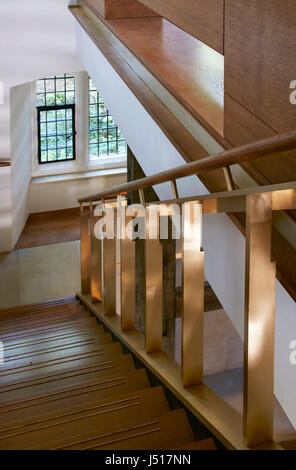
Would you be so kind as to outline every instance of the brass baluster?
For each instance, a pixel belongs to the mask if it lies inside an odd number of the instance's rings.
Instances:
[[[118,197],[118,210],[120,210],[121,237],[120,242],[120,281],[121,313],[121,325],[122,331],[127,331],[136,328],[136,253],[135,242],[132,238],[132,225],[133,217],[126,216],[126,207],[124,206],[125,198]]]
[[[272,195],[267,193],[247,196],[246,229],[246,274],[245,297],[245,350],[244,373],[244,435],[249,446],[271,440],[273,436],[274,371],[275,304],[276,276],[276,265],[271,260],[272,205]]]
[[[182,316],[182,375],[183,385],[186,387],[197,385],[203,382],[203,357],[204,335],[204,254],[201,249],[202,223],[202,205],[197,202],[190,202],[183,205],[183,257],[182,280],[183,303]]]
[[[103,246],[103,240],[99,239],[96,235],[95,229],[97,223],[101,217],[96,214],[96,208],[95,210],[91,204],[90,224],[91,236],[91,295],[95,301],[102,301],[103,297],[102,274],[102,268]]]
[[[159,218],[157,206],[148,206],[146,209],[146,229],[145,252],[146,287],[146,301],[145,324],[145,336],[146,352],[150,353],[162,351],[163,314],[163,250],[159,238]],[[152,233],[154,231],[155,239],[152,238],[149,232],[149,225]],[[153,217],[153,210],[158,214]]]
[[[112,209],[114,210],[114,234],[105,237],[103,241],[103,292],[104,314],[109,315],[116,314],[116,210]],[[108,210],[105,213],[106,220],[108,220],[109,215]],[[102,202],[104,208],[106,208],[105,204],[106,203]]]
[[[83,210],[83,206],[81,203],[80,220],[81,244],[81,293],[86,295],[90,294],[91,289],[90,274],[90,268],[91,248],[90,237],[89,218],[90,212]]]

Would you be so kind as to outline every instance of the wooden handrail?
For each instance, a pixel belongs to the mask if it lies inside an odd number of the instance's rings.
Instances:
[[[224,151],[218,154],[190,163],[141,179],[125,184],[111,188],[102,192],[79,199],[80,204],[97,201],[118,195],[123,193],[130,192],[185,177],[198,174],[217,169],[228,167],[234,164],[240,164],[244,162],[266,157],[296,149],[296,130],[288,133],[283,134],[270,138],[258,141],[254,143],[240,146],[230,150]]]
[[[0,167],[7,167],[11,166],[11,162],[7,161],[1,161],[0,159]]]

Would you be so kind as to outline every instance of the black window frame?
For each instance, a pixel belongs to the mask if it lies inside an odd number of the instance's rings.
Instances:
[[[75,104],[62,104],[64,105],[37,106],[37,112],[38,134],[38,162],[40,165],[58,163],[62,162],[75,161],[76,159],[76,109]],[[41,120],[40,118],[41,112],[48,111],[52,111],[72,109],[72,131],[71,135],[73,135],[73,158],[58,159],[49,161],[41,161],[41,138],[44,136],[41,136]]]

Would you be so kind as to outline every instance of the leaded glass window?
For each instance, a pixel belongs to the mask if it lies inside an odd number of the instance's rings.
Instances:
[[[122,133],[117,126],[105,105],[103,99],[93,83],[91,79],[89,81],[89,137],[90,157],[96,157],[110,155],[126,154],[126,143]]]

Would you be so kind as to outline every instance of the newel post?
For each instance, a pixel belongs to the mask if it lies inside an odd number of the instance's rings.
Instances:
[[[85,295],[90,294],[91,290],[91,268],[90,264],[91,254],[90,228],[89,222],[90,220],[90,211],[83,211],[83,206],[81,203],[80,210],[80,222],[81,244],[81,293]]]
[[[272,198],[271,193],[247,195],[246,220],[246,271],[245,294],[245,347],[244,370],[244,409],[243,413],[244,427],[244,435],[248,445],[253,445],[273,439],[274,378],[274,353],[275,317],[276,265],[271,260],[272,208]]]

